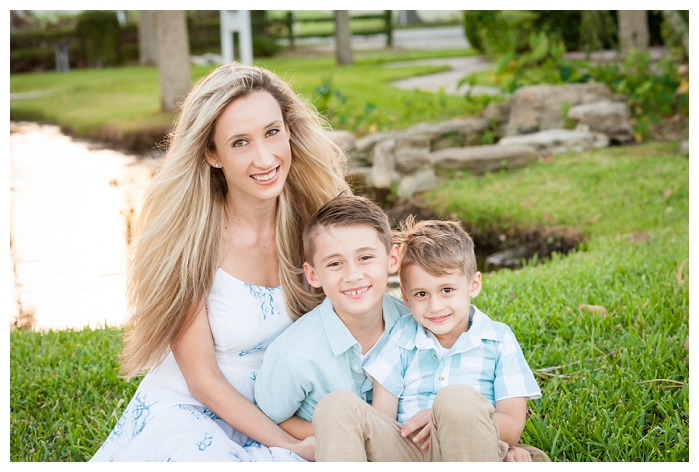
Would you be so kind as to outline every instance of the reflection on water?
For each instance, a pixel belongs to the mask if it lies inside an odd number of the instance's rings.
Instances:
[[[39,330],[122,325],[126,315],[124,271],[127,263],[127,238],[131,220],[138,212],[143,190],[150,180],[155,164],[152,159],[142,159],[74,140],[61,134],[57,127],[27,123],[12,123],[10,139],[10,220],[11,326],[24,326]]]

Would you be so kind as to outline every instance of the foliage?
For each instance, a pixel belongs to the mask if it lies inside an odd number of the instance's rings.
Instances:
[[[115,11],[103,10],[86,10],[78,15],[75,33],[79,41],[80,51],[87,65],[91,67],[104,67],[116,65],[121,62],[119,37],[120,27]]]
[[[675,154],[673,143],[652,143],[632,147],[600,149],[579,154],[555,155],[553,162],[538,162],[518,171],[489,173],[479,178],[468,173],[450,178],[428,194],[428,199],[444,216],[454,212],[461,220],[523,225],[570,224],[586,230],[590,238],[587,251],[579,251],[516,271],[504,270],[484,276],[483,289],[473,303],[496,320],[511,326],[541,387],[543,398],[529,402],[530,412],[521,441],[545,450],[554,461],[689,461],[689,370],[683,345],[689,334],[689,161]],[[118,378],[119,330],[89,330],[40,333],[20,331],[10,332],[10,461],[82,461],[88,459],[106,438],[138,384]],[[603,306],[607,312],[588,310],[588,306]]]

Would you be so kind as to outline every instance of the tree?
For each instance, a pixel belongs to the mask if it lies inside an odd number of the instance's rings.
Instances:
[[[679,12],[675,10],[664,10],[662,12],[665,20],[679,37],[685,51],[687,58],[689,57],[689,45],[688,28]]]
[[[353,65],[353,58],[351,46],[351,38],[352,34],[350,24],[350,18],[349,11],[345,10],[336,10],[334,13],[335,23],[336,55],[337,65]]]
[[[156,10],[158,63],[161,98],[161,107],[163,111],[173,111],[179,101],[185,98],[191,87],[191,80],[189,42],[186,21],[185,11],[181,10]]]
[[[151,10],[143,10],[139,12],[138,28],[139,50],[139,63],[142,65],[157,65],[158,61],[157,40],[157,31],[155,15],[156,12]]]
[[[619,43],[622,56],[626,56],[633,48],[640,52],[647,52],[649,48],[648,10],[618,10]]]

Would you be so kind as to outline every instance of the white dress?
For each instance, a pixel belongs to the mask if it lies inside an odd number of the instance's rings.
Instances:
[[[275,447],[266,447],[235,430],[199,402],[190,393],[171,351],[162,363],[147,374],[112,431],[91,461],[305,461],[301,457],[286,449]],[[219,268],[216,274],[206,307],[215,347],[217,362],[225,378],[242,394],[254,402],[253,387],[266,347],[286,328],[292,324],[286,310],[281,287],[271,288],[251,285],[238,280]]]

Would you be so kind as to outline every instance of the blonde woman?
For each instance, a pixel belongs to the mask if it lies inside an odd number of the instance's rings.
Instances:
[[[317,305],[323,296],[303,288],[301,231],[306,221],[323,204],[349,188],[342,177],[343,153],[323,132],[319,115],[296,95],[285,82],[267,70],[233,63],[217,68],[197,84],[184,103],[165,157],[145,196],[138,239],[129,273],[128,296],[132,313],[126,327],[121,366],[127,379],[147,372],[131,402],[92,461],[280,461],[313,460],[315,452],[313,437],[301,441],[284,432],[256,407],[253,394],[255,377],[267,345],[297,318]]]

